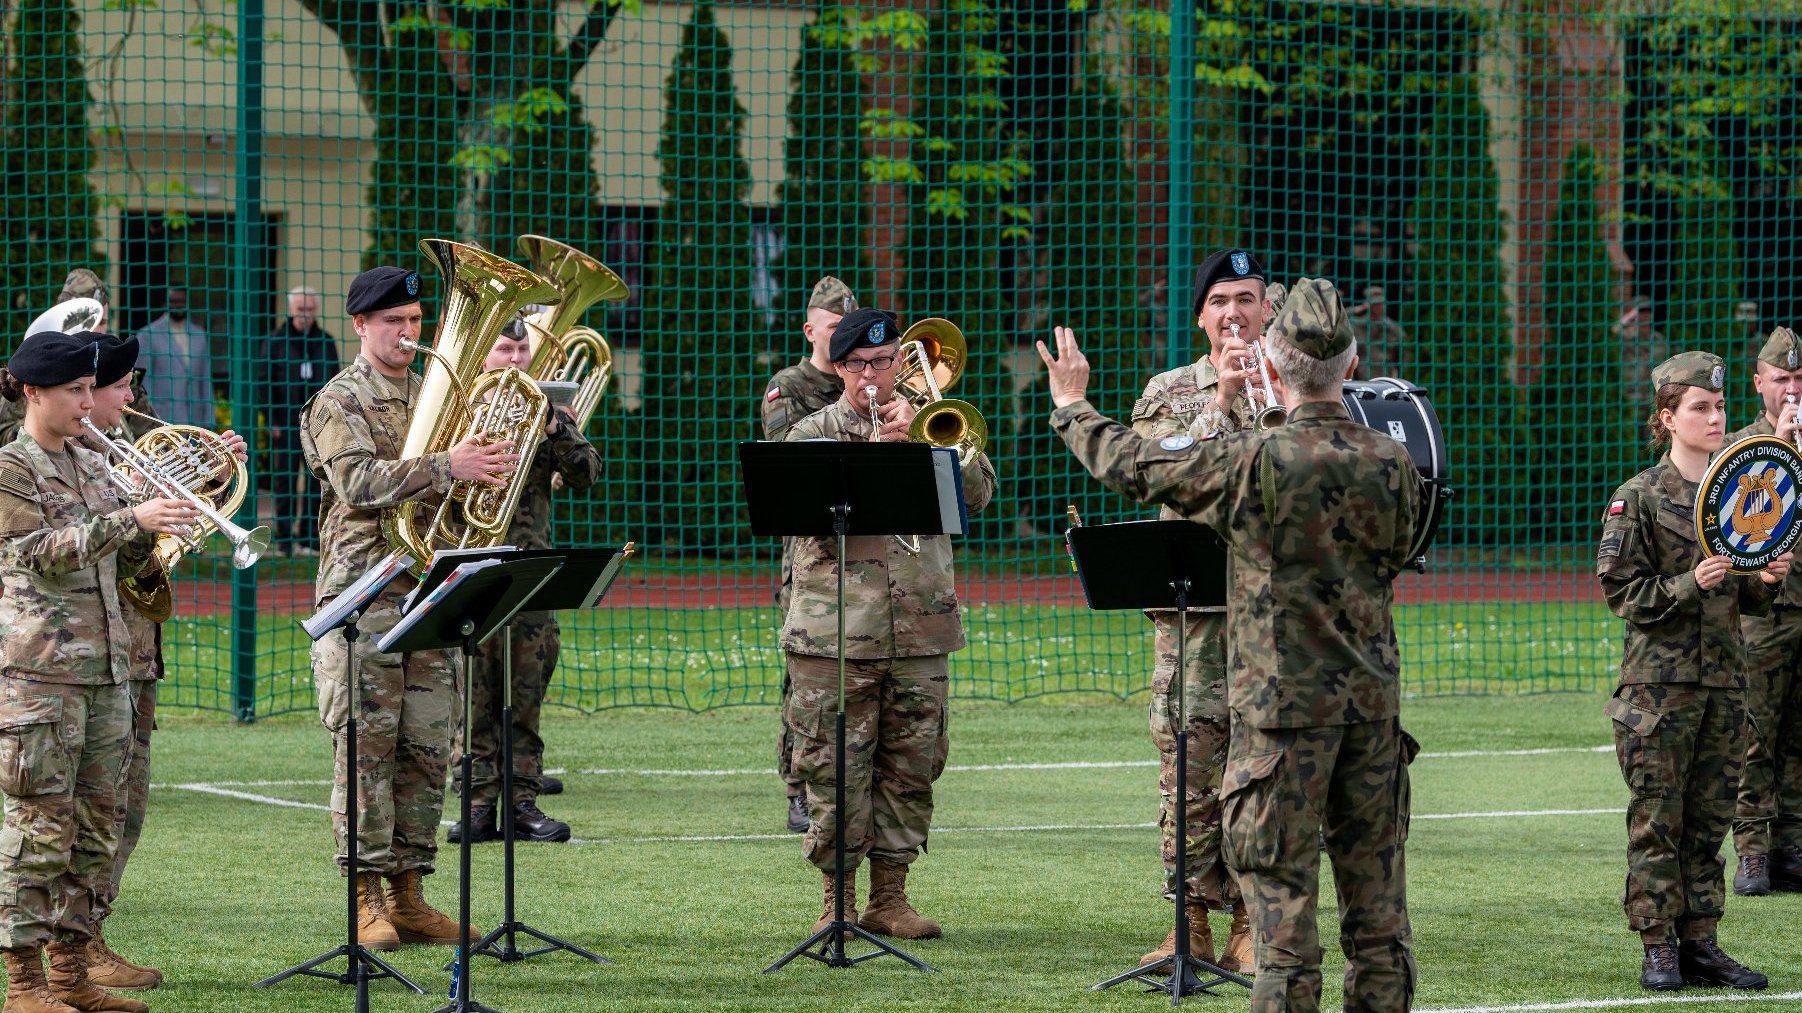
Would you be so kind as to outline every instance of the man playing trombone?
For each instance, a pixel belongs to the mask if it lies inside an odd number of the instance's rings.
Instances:
[[[340,868],[346,866],[348,833],[356,832],[361,864],[357,889],[360,941],[371,949],[396,949],[402,941],[455,945],[460,927],[423,898],[422,877],[433,870],[458,695],[456,650],[437,650],[400,655],[377,652],[374,642],[400,619],[400,601],[417,581],[403,574],[362,614],[354,661],[358,698],[353,706],[346,681],[347,645],[343,638],[331,635],[313,643],[312,656],[321,720],[333,735],[335,767],[332,811]],[[345,304],[360,342],[359,356],[315,394],[302,409],[300,439],[308,470],[322,486],[321,547],[315,604],[323,606],[385,558],[389,550],[382,526],[383,510],[407,501],[445,495],[456,480],[501,485],[518,463],[509,440],[485,445],[473,434],[444,453],[398,460],[422,381],[411,369],[423,320],[418,273],[384,265],[364,272],[351,284]],[[345,792],[358,792],[359,826],[345,826]],[[358,720],[358,756],[346,756],[345,727],[350,719]]]
[[[1184,711],[1190,735],[1187,778],[1185,883],[1174,883],[1175,855],[1174,815],[1177,718],[1170,691],[1176,668],[1179,633],[1174,609],[1147,613],[1153,621],[1155,661],[1150,708],[1150,734],[1160,753],[1160,826],[1166,878],[1164,896],[1188,905],[1191,954],[1229,970],[1249,975],[1254,970],[1246,914],[1233,878],[1222,859],[1219,793],[1228,742],[1228,716],[1225,685],[1226,635],[1224,615],[1194,610],[1186,617],[1188,650],[1183,682]],[[1196,271],[1192,310],[1209,343],[1209,352],[1194,363],[1153,376],[1132,411],[1132,429],[1143,438],[1188,437],[1199,440],[1253,428],[1257,416],[1246,384],[1254,382],[1249,342],[1260,336],[1269,313],[1262,267],[1246,250],[1221,250],[1208,257]],[[1228,943],[1216,962],[1208,910],[1233,911]],[[1142,957],[1142,966],[1170,956],[1177,942],[1174,928],[1162,945]],[[1165,519],[1183,516],[1167,505],[1159,513]]]
[[[781,637],[792,685],[784,716],[794,736],[793,771],[807,783],[810,825],[804,839],[804,856],[823,872],[823,913],[814,931],[822,930],[834,916],[835,833],[846,833],[847,915],[869,932],[907,939],[939,937],[940,924],[915,912],[905,891],[909,868],[926,843],[933,810],[933,785],[947,761],[944,741],[950,654],[966,645],[953,580],[951,539],[940,534],[909,544],[895,537],[851,536],[847,542],[845,611],[846,813],[835,812],[833,779],[838,679],[837,541],[829,537],[794,538],[792,595]],[[901,330],[893,314],[861,307],[843,316],[830,341],[830,359],[846,391],[840,399],[793,426],[787,439],[905,442],[916,411],[905,397],[895,397]],[[970,511],[984,510],[996,490],[996,474],[986,455],[968,453],[961,467],[965,502]],[[854,912],[855,870],[867,854],[871,860],[869,904],[860,919]]]

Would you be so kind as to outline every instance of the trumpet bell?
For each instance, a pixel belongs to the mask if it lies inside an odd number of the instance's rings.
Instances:
[[[972,454],[981,452],[986,445],[987,435],[986,421],[972,404],[958,399],[940,399],[919,410],[909,428],[909,439],[936,447],[957,449]]]
[[[1286,423],[1287,411],[1283,405],[1273,405],[1263,409],[1256,417],[1256,428],[1261,431],[1278,427]]]

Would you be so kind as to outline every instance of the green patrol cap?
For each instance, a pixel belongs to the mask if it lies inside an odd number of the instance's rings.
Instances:
[[[1278,281],[1267,285],[1266,292],[1266,300],[1271,305],[1273,315],[1280,312],[1287,296],[1287,287]]]
[[[1774,329],[1758,355],[1760,361],[1784,370],[1794,370],[1802,365],[1802,342],[1791,328],[1779,326]]]
[[[1670,384],[1681,384],[1716,391],[1723,391],[1725,370],[1723,360],[1712,353],[1693,351],[1677,354],[1655,367],[1652,374],[1652,384],[1655,395],[1664,386]]]
[[[833,276],[824,276],[812,288],[806,309],[821,308],[833,313],[843,316],[859,308],[858,302],[846,283]]]
[[[1329,280],[1301,278],[1286,294],[1282,307],[1267,328],[1269,336],[1280,338],[1303,354],[1317,360],[1329,360],[1349,349],[1355,338],[1337,288]]]

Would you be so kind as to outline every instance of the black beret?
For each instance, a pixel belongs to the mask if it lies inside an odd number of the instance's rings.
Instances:
[[[345,310],[348,315],[356,316],[420,301],[420,279],[418,273],[391,266],[379,266],[359,274],[350,285],[347,296]]]
[[[892,313],[872,308],[858,308],[844,315],[834,331],[830,346],[830,360],[835,363],[844,361],[853,349],[859,347],[874,347],[897,342],[901,339],[901,331],[897,319]]]
[[[96,385],[101,387],[110,386],[130,374],[135,367],[139,354],[139,340],[133,335],[124,336],[87,332],[76,337],[94,340],[100,342],[100,352],[96,374]]]
[[[1201,263],[1194,276],[1192,300],[1192,315],[1199,316],[1209,289],[1217,283],[1252,278],[1262,281],[1267,280],[1261,265],[1252,254],[1239,248],[1216,251]]]
[[[58,332],[41,332],[32,336],[30,341],[22,342],[6,365],[8,369],[19,382],[36,386],[60,386],[97,373],[100,346],[90,333],[75,335]]]

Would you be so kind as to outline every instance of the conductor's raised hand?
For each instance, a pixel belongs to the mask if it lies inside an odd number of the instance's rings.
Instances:
[[[514,445],[511,440],[501,440],[489,443],[479,434],[471,433],[449,450],[452,477],[460,481],[474,482],[501,487],[516,468],[519,458],[512,450]]]
[[[1074,330],[1059,325],[1054,330],[1057,352],[1055,359],[1042,340],[1035,343],[1038,353],[1048,370],[1050,388],[1054,405],[1064,407],[1086,399],[1086,390],[1090,373],[1090,364],[1077,345]]]

